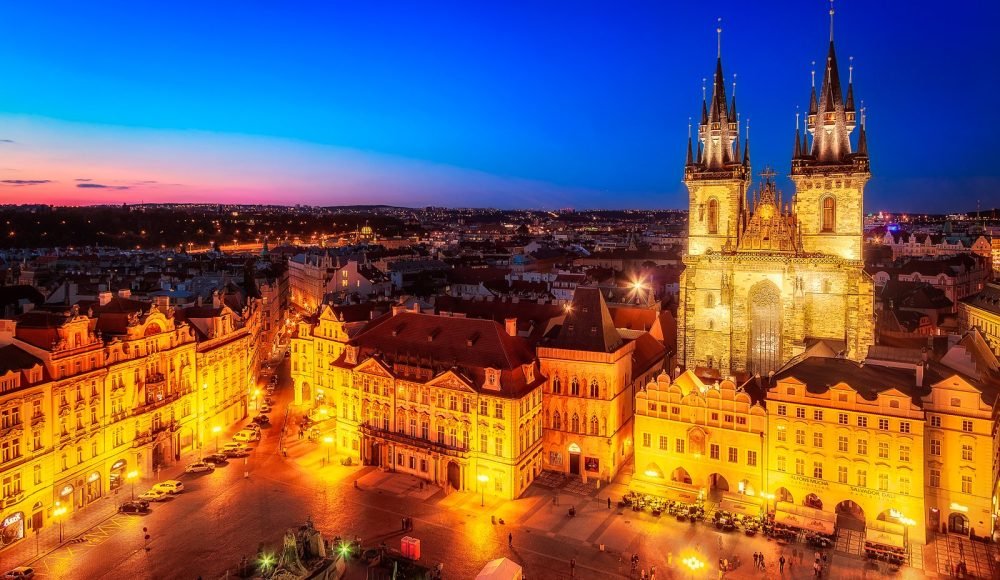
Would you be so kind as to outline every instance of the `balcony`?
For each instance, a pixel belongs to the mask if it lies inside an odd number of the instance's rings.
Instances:
[[[45,420],[45,414],[36,414],[31,419],[31,426],[34,427],[38,425],[43,424]]]
[[[148,387],[154,387],[158,386],[166,381],[166,376],[162,373],[151,373],[146,375],[145,384]]]
[[[15,504],[20,501],[24,499],[24,491],[18,490],[15,494],[5,497],[3,501],[3,506],[8,507]]]
[[[153,438],[153,432],[148,431],[137,433],[135,438],[133,442],[133,447],[137,448],[147,444],[151,443]]]
[[[0,439],[4,439],[16,430],[23,431],[23,423],[19,422],[2,428],[0,428]]]
[[[141,406],[136,407],[133,411],[133,415],[137,416],[166,405],[179,399],[182,394],[178,392],[167,394],[162,400],[148,400],[146,404]]]
[[[363,424],[358,427],[364,435],[377,438],[384,440],[451,456],[462,458],[468,457],[470,449],[459,447],[455,447],[435,442],[435,441],[392,431],[384,430],[367,424]]]

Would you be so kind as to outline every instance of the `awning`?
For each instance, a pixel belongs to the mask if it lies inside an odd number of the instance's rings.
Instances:
[[[904,535],[904,526],[898,523],[881,520],[875,520],[867,525],[865,542],[896,548],[905,548]]]
[[[633,491],[684,503],[693,504],[698,501],[699,493],[699,488],[672,481],[668,483],[655,483],[642,480],[638,478],[633,478],[628,487]]]
[[[737,496],[725,493],[719,505],[720,509],[736,514],[741,514],[755,516],[760,514],[762,507],[762,503],[758,498],[751,496]]]
[[[835,530],[836,514],[803,506],[796,505],[786,502],[777,502],[775,513],[775,522],[784,525],[832,535]]]

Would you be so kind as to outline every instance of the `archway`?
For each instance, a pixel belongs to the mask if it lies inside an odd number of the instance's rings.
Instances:
[[[381,447],[379,442],[372,440],[370,446],[370,451],[367,460],[367,465],[377,466],[381,466]]]
[[[750,320],[748,350],[748,369],[751,373],[765,376],[770,372],[778,369],[782,362],[781,343],[781,318],[782,314],[780,289],[768,279],[754,285],[750,290],[748,298]]]
[[[845,500],[837,504],[835,511],[838,516],[842,516],[864,521],[865,519],[865,514],[863,509],[855,502],[851,500]]]
[[[575,443],[571,443],[568,447],[570,462],[570,473],[573,475],[580,475],[581,467],[580,465],[581,461],[581,449],[579,445]]]
[[[692,484],[692,480],[688,472],[682,467],[678,467],[672,472],[671,476],[671,480],[677,482],[688,484]]]
[[[447,467],[447,473],[448,481],[452,488],[456,490],[462,490],[461,479],[461,467],[454,461],[450,461]]]
[[[779,487],[775,492],[775,500],[779,502],[794,503],[794,499],[793,496],[787,488]]]
[[[709,474],[707,486],[709,491],[709,497],[714,500],[719,498],[723,492],[728,492],[730,488],[727,480],[721,474],[715,473]]]
[[[803,505],[812,508],[822,510],[823,508],[823,502],[815,493],[811,493],[804,497]]]
[[[125,480],[125,475],[127,468],[127,459],[119,459],[112,464],[109,474],[109,490],[115,490],[124,484]]]
[[[302,382],[301,385],[301,397],[303,402],[307,402],[311,401],[311,390],[310,386],[308,382]]]
[[[163,446],[162,442],[157,442],[153,448],[152,453],[152,466],[154,470],[159,469],[164,463],[164,453]]]
[[[953,513],[949,515],[948,522],[948,528],[951,533],[966,535],[970,533],[969,526],[969,519],[963,513]]]

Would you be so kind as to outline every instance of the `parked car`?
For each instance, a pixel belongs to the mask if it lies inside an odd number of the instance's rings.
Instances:
[[[260,435],[259,431],[251,429],[244,429],[233,435],[233,441],[242,443],[258,441],[260,439]]]
[[[234,448],[225,451],[224,453],[227,458],[241,458],[249,456],[250,452],[248,448]]]
[[[202,457],[201,461],[207,463],[217,466],[226,465],[228,462],[224,454],[222,453],[214,453]]]
[[[265,404],[261,406],[260,411],[263,413],[269,413],[271,410],[271,406],[267,403],[265,403]]]
[[[145,514],[150,512],[151,510],[148,503],[144,501],[130,501],[123,503],[118,510],[123,513],[138,514]]]
[[[168,480],[158,483],[153,486],[153,489],[164,491],[171,494],[176,494],[181,492],[184,490],[184,486],[183,482],[176,480]]]
[[[196,462],[189,465],[185,468],[185,473],[202,473],[214,471],[214,465],[210,463],[204,462]]]
[[[142,500],[147,502],[152,501],[161,501],[165,499],[169,496],[168,492],[158,489],[151,489],[137,496],[137,499]]]
[[[33,568],[24,566],[19,566],[10,570],[3,575],[3,578],[8,579],[28,579],[34,577],[34,572]]]
[[[270,423],[269,417],[265,414],[260,414],[253,418],[253,422],[257,423],[261,425],[265,425]]]

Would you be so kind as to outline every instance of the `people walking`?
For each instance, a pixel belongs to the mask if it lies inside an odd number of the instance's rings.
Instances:
[[[570,569],[571,577],[575,577],[575,569],[576,563],[575,558],[571,558],[570,563]]]
[[[607,499],[607,506],[609,510],[612,508],[610,495]]]
[[[782,554],[779,558],[779,573],[783,573],[785,563],[785,559],[783,555]]]
[[[754,567],[755,569],[759,569],[759,557],[760,557],[759,553],[755,551],[753,554]]]
[[[512,534],[510,531],[508,534],[508,546],[511,547],[512,547]]]

